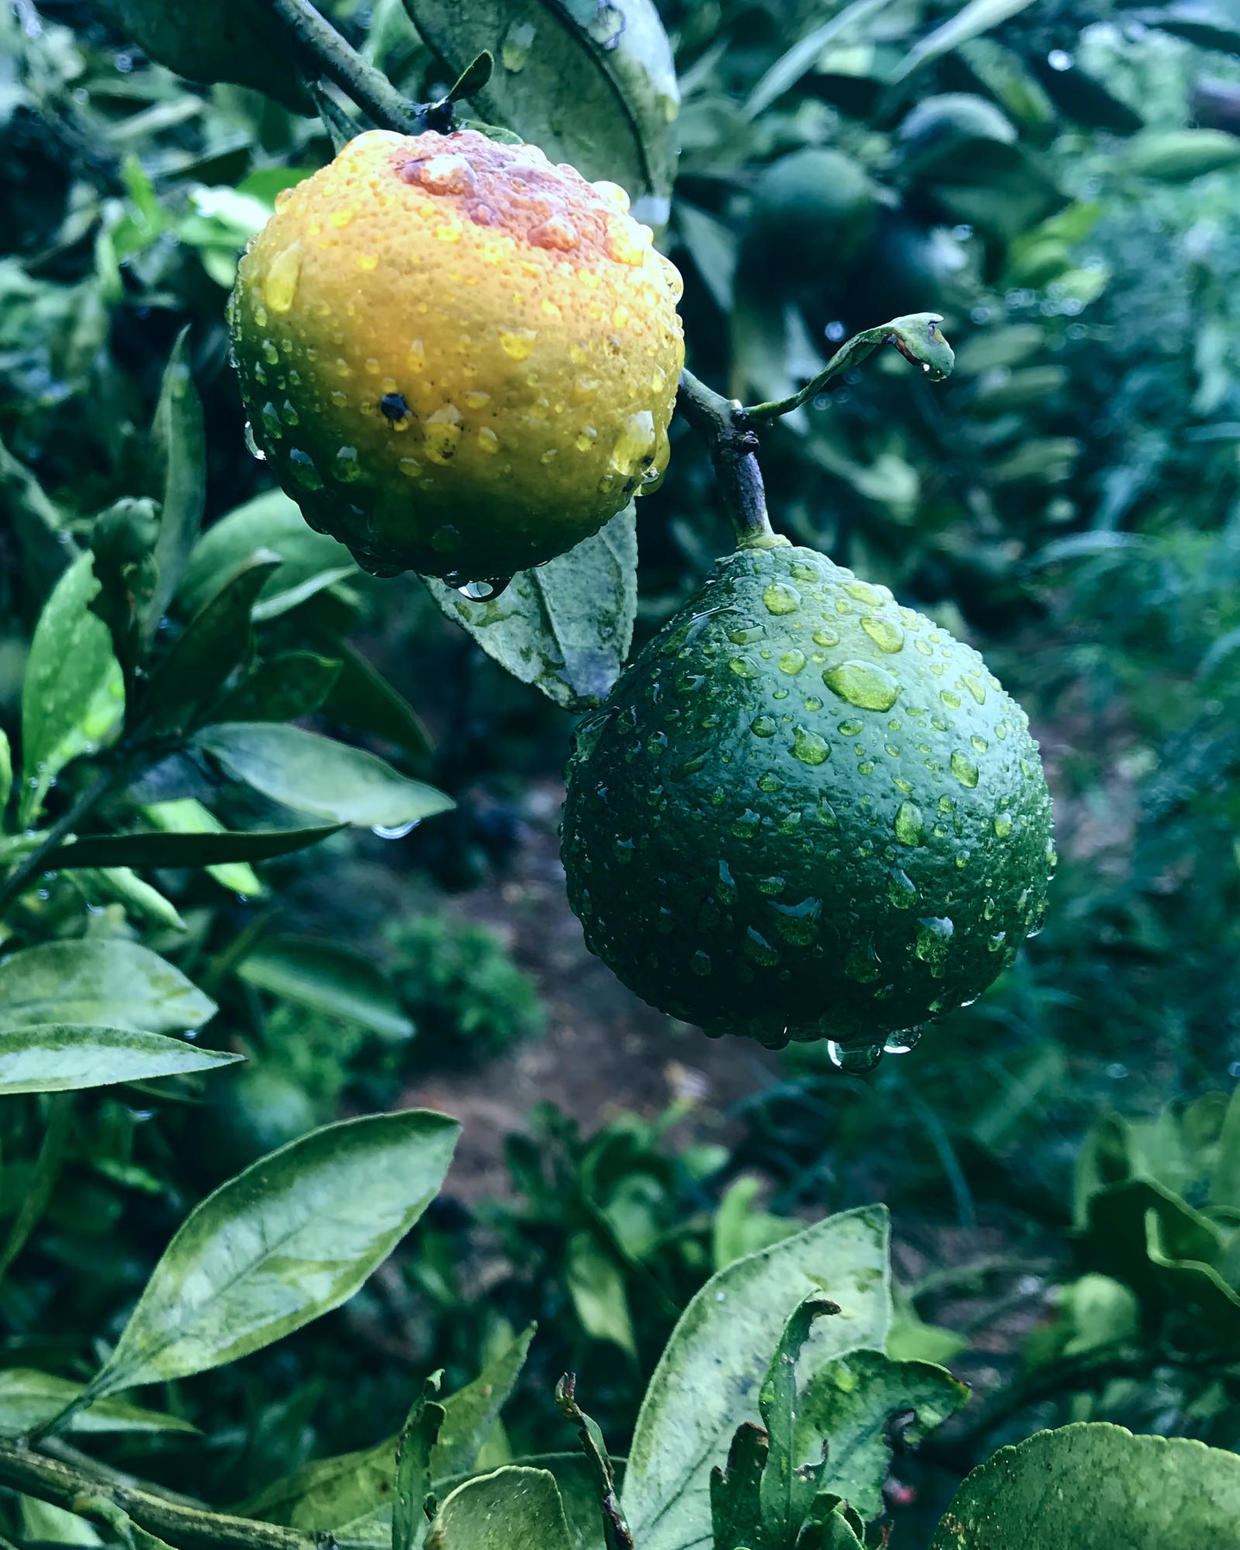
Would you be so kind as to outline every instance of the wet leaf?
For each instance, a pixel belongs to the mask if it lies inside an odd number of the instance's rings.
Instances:
[[[611,689],[628,654],[636,611],[636,524],[631,504],[595,535],[543,566],[518,574],[500,596],[489,602],[470,602],[440,580],[423,578],[443,612],[466,629],[488,655],[523,683],[533,684],[557,704],[575,711],[597,706]]]
[[[166,834],[217,835],[226,833],[224,824],[200,802],[190,796],[178,799],[152,802],[142,806],[143,815],[154,827]],[[264,883],[245,861],[225,861],[206,865],[206,870],[220,886],[245,897],[260,897],[265,891]],[[334,825],[320,832],[323,838],[336,829]],[[244,837],[248,842],[252,836],[248,833]],[[307,844],[317,842],[307,838]]]
[[[97,750],[118,728],[125,713],[122,671],[113,653],[110,631],[89,607],[101,588],[92,569],[92,556],[81,555],[62,575],[42,610],[31,641],[22,690],[23,780],[19,805],[19,824],[27,828],[38,815],[50,784],[71,760]]]
[[[136,1029],[76,1024],[27,1024],[0,1032],[0,1095],[77,1090],[208,1070],[242,1060],[240,1055],[200,1048],[171,1037]]]
[[[1201,1550],[1202,1546],[1230,1544],[1240,1515],[1240,1456],[1188,1439],[1133,1435],[1124,1428],[1106,1423],[1078,1423],[1039,1433],[1016,1446],[1002,1448],[966,1478],[939,1525],[930,1550],[1063,1550],[1069,1546],[1089,1546],[1091,1550]]]
[[[632,195],[636,217],[658,226],[666,221],[675,165],[672,125],[679,103],[672,50],[652,0],[464,0],[405,0],[406,9],[423,37],[458,76],[484,48],[495,52],[495,69],[487,85],[473,96],[480,113],[541,147],[552,161],[569,161],[588,178],[616,181]]]
[[[151,1031],[179,1031],[200,1026],[215,1014],[215,1004],[172,965],[145,947],[121,940],[86,940],[49,942],[14,953],[0,964],[0,1022],[6,1029],[52,1023],[102,1025]]]
[[[455,807],[450,797],[423,782],[406,777],[370,753],[294,727],[264,723],[221,723],[197,734],[196,744],[219,762],[230,774],[268,797],[291,808],[324,818],[364,827],[403,828]]]
[[[409,1412],[396,1442],[395,1453],[395,1490],[393,1503],[392,1550],[421,1550],[429,1527],[427,1509],[435,1506],[431,1491],[433,1450],[444,1416],[444,1408],[433,1399],[439,1385],[436,1378],[427,1382]]]
[[[437,1193],[451,1159],[460,1125],[443,1115],[415,1110],[339,1122],[310,1133],[264,1158],[216,1190],[191,1213],[168,1246],[110,1357],[86,1391],[92,1398],[143,1383],[157,1382],[206,1370],[260,1349],[346,1301],[409,1230]]]

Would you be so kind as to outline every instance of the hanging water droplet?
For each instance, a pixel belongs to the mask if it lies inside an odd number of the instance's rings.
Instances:
[[[244,427],[244,440],[248,451],[255,459],[261,462],[266,461],[266,454],[257,442],[251,421],[246,420]]]
[[[827,1052],[832,1064],[844,1072],[852,1074],[863,1074],[875,1069],[883,1053],[882,1046],[846,1047],[833,1040],[827,1042]]]
[[[512,577],[459,581],[450,576],[445,578],[450,586],[468,601],[489,602],[498,598],[511,583]]]
[[[916,1047],[921,1037],[921,1030],[916,1027],[903,1030],[899,1030],[888,1035],[883,1047],[884,1054],[896,1056],[906,1054]]]
[[[415,829],[422,820],[414,819],[402,824],[393,826],[373,825],[371,832],[380,839],[392,840],[403,838]]]

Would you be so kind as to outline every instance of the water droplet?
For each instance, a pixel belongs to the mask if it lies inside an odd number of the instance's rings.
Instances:
[[[854,945],[846,955],[842,972],[849,978],[860,983],[871,983],[879,978],[881,973],[881,965],[872,947],[868,946],[863,947]]]
[[[902,626],[895,621],[880,615],[862,617],[861,627],[869,637],[885,653],[898,653],[904,645],[905,633]]]
[[[704,951],[700,949],[694,952],[690,960],[690,968],[692,972],[700,977],[708,976],[712,971],[711,957]]]
[[[348,483],[354,482],[361,477],[357,448],[350,446],[342,446],[336,453],[332,463],[332,473],[337,480]]]
[[[998,952],[1003,948],[1006,941],[1006,932],[1000,931],[989,936],[987,945],[990,952]]]
[[[925,824],[922,812],[916,804],[906,801],[901,804],[894,818],[893,825],[897,840],[902,844],[910,846],[921,846],[925,840]]]
[[[294,242],[275,257],[270,264],[264,277],[262,291],[265,302],[276,313],[287,313],[291,308],[295,298],[300,272],[302,253],[300,242]]]
[[[791,751],[794,757],[807,765],[816,766],[826,762],[830,753],[829,744],[818,734],[798,725],[794,730],[794,739]]]
[[[836,1067],[849,1074],[864,1074],[874,1069],[881,1058],[883,1051],[880,1046],[846,1047],[835,1041],[827,1041],[827,1056]]]
[[[501,42],[500,51],[500,62],[505,70],[518,74],[524,67],[529,57],[536,35],[536,26],[530,21],[513,21],[508,28]]]
[[[463,417],[455,405],[446,404],[429,416],[424,424],[425,454],[432,462],[442,466],[449,463],[456,454],[462,435]]]
[[[830,647],[839,644],[839,635],[837,631],[829,627],[822,627],[814,631],[812,638],[817,645],[824,647]]]
[[[313,491],[321,490],[323,486],[323,479],[309,454],[297,447],[289,450],[288,459],[289,466],[293,475],[304,488]]]
[[[747,679],[752,679],[758,677],[760,670],[759,665],[749,656],[738,656],[731,659],[728,664],[730,671],[737,676]]]
[[[531,352],[538,337],[537,330],[526,328],[499,331],[499,341],[504,352],[515,361],[525,360]]]
[[[952,775],[966,788],[973,789],[978,785],[979,775],[977,767],[966,755],[959,751],[953,751],[950,760],[950,767]]]
[[[266,363],[270,365],[278,364],[280,359],[279,352],[274,340],[269,337],[262,339],[261,352]]]
[[[500,578],[481,580],[458,581],[449,576],[446,581],[463,597],[470,601],[489,602],[499,597],[510,584],[512,578]]]
[[[962,704],[961,697],[953,691],[944,689],[940,691],[939,698],[948,708],[953,709],[959,708]]]
[[[910,908],[917,900],[917,890],[912,881],[902,869],[893,867],[888,873],[887,890],[890,902],[898,908]]]
[[[629,477],[638,466],[652,455],[657,441],[652,411],[646,410],[631,415],[625,420],[609,458],[610,467],[623,477]]]
[[[777,729],[777,724],[771,716],[761,715],[752,720],[750,724],[751,731],[756,735],[764,738],[768,738],[774,735]]]
[[[267,402],[263,406],[260,412],[260,419],[265,436],[271,440],[280,440],[283,435],[283,426],[274,404]]]
[[[900,691],[899,681],[887,670],[864,661],[846,661],[823,671],[823,680],[832,691],[852,705],[869,710],[885,711],[895,703]]]
[[[966,673],[961,675],[960,681],[979,705],[984,704],[987,696],[986,687],[976,675],[971,673]]]
[[[772,582],[765,587],[762,595],[764,604],[769,612],[774,615],[786,615],[797,611],[800,605],[800,596],[796,589],[784,583]]]
[[[883,1047],[884,1054],[898,1056],[909,1053],[920,1042],[921,1030],[916,1028],[911,1028],[903,1030],[896,1031],[888,1035]]]
[[[1013,822],[1010,816],[1006,814],[997,814],[993,820],[993,829],[997,838],[1004,839],[1011,835],[1013,828]]]
[[[496,433],[489,427],[484,426],[479,428],[476,439],[479,450],[488,455],[495,455],[500,447],[500,440]]]
[[[597,438],[598,432],[592,425],[586,425],[575,439],[574,446],[581,452],[589,452]]]
[[[393,840],[403,838],[415,829],[422,820],[414,819],[395,826],[374,825],[371,831],[374,835],[382,839]]]
[[[859,579],[852,579],[844,584],[843,590],[856,600],[875,606],[892,601],[892,595],[886,587],[877,586]]]
[[[838,725],[839,732],[845,736],[858,736],[864,729],[864,722],[858,719],[853,718],[841,721]]]
[[[780,671],[789,675],[794,675],[802,670],[806,664],[807,659],[804,653],[797,649],[792,649],[782,654],[778,663]]]
[[[266,461],[266,454],[257,442],[251,422],[247,420],[244,426],[244,439],[247,449],[254,458],[261,462]]]

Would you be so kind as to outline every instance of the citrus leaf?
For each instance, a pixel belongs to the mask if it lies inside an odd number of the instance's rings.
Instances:
[[[938,1527],[930,1550],[1055,1550],[1088,1545],[1091,1550],[1192,1550],[1234,1542],[1236,1521],[1240,1520],[1240,1457],[1194,1440],[1135,1435],[1110,1423],[1077,1423],[1037,1434],[1014,1447],[1004,1447],[966,1477]]]
[[[1033,0],[971,0],[939,27],[917,43],[902,60],[890,78],[894,82],[901,81],[922,66],[950,52],[969,40],[999,25],[1028,7]]]
[[[536,686],[551,700],[567,709],[580,710],[598,705],[611,689],[628,654],[636,611],[636,524],[632,504],[591,537],[545,565],[519,574],[498,597],[488,602],[470,601],[440,580],[423,578],[443,613],[465,628],[483,650],[519,681]]]
[[[852,4],[839,11],[826,22],[807,33],[773,63],[757,83],[744,107],[745,119],[755,119],[812,69],[829,44],[852,28],[869,19],[892,4],[892,0],[853,0]]]
[[[77,1024],[30,1023],[0,1032],[0,1095],[77,1090],[201,1071],[241,1061],[240,1055],[200,1048],[168,1036],[136,1029]]]
[[[449,1494],[439,1507],[426,1542],[427,1550],[574,1550],[555,1479],[549,1471],[509,1465],[491,1474],[470,1480]]]
[[[286,937],[264,940],[242,961],[237,972],[245,982],[282,998],[368,1028],[386,1038],[400,1041],[413,1035],[413,1023],[404,1015],[388,977],[371,961],[337,944],[318,940]]]
[[[421,35],[458,77],[483,49],[494,49],[496,60],[492,77],[473,99],[484,115],[540,146],[553,162],[568,161],[588,178],[613,180],[624,186],[634,199],[634,215],[656,226],[665,223],[676,162],[671,127],[680,103],[671,48],[653,0],[548,0],[405,0],[405,6]]]
[[[348,1120],[316,1130],[262,1159],[219,1188],[193,1211],[170,1242],[109,1359],[86,1389],[91,1398],[143,1383],[164,1381],[219,1366],[265,1346],[343,1303],[390,1253],[438,1192],[452,1155],[460,1125],[443,1115],[414,1110]]]
[[[263,831],[160,832],[89,837],[57,848],[50,853],[47,862],[49,869],[128,865],[152,867],[218,867],[241,861],[261,861],[309,847],[337,832],[344,825],[338,823],[323,826]],[[261,892],[261,886],[250,872],[242,882],[258,884],[239,887],[238,891],[249,894]],[[237,887],[237,883],[229,882],[224,886]]]
[[[330,648],[340,659],[340,673],[324,703],[326,713],[343,724],[387,741],[417,757],[425,757],[434,746],[429,732],[415,710],[391,683],[364,657],[346,642],[335,641]]]
[[[1128,170],[1139,176],[1170,183],[1186,182],[1211,172],[1235,167],[1240,161],[1240,140],[1223,130],[1198,128],[1147,132],[1135,137],[1128,143],[1124,163]]]
[[[263,662],[236,687],[217,708],[221,719],[232,721],[295,721],[318,710],[331,694],[341,675],[342,662],[308,651],[288,651]]]
[[[445,1411],[434,1399],[439,1380],[438,1375],[426,1382],[411,1408],[397,1438],[395,1450],[395,1490],[392,1508],[392,1550],[421,1550],[428,1528],[427,1508],[433,1508],[431,1459]]]
[[[166,834],[215,835],[226,833],[224,824],[201,803],[191,796],[172,800],[151,802],[142,807],[143,814],[156,828]],[[221,886],[244,897],[259,897],[265,892],[263,882],[245,861],[225,861],[206,865],[206,871]],[[321,832],[321,838],[335,831],[336,825]],[[316,843],[307,837],[307,843]]]
[[[75,758],[95,752],[118,727],[124,716],[124,684],[107,626],[89,608],[100,589],[90,554],[83,554],[62,574],[42,610],[32,637],[22,689],[22,737],[23,775],[19,819],[20,827],[28,827],[39,812],[49,786],[63,768]]]
[[[451,799],[433,787],[403,775],[374,755],[299,728],[269,723],[221,723],[198,733],[195,741],[233,776],[268,797],[291,808],[342,823],[388,829],[405,828],[456,806]]]
[[[186,924],[170,900],[126,866],[80,867],[75,878],[78,885],[92,902],[100,897],[119,902],[130,917],[143,920],[157,927],[178,931],[186,931]]]
[[[820,1323],[814,1334],[814,1360],[821,1362],[861,1347],[882,1348],[891,1317],[887,1247],[888,1219],[884,1208],[874,1207],[837,1214],[768,1249],[734,1262],[711,1278],[688,1305],[669,1340],[642,1403],[634,1432],[622,1504],[636,1543],[644,1550],[675,1550],[710,1539],[709,1469],[724,1463],[735,1428],[756,1416],[758,1391],[787,1318],[809,1293],[820,1292],[840,1305],[843,1315]]]
[[[86,940],[48,942],[13,954],[0,963],[0,1005],[4,1025],[9,1029],[40,1024],[90,1024],[159,1032],[198,1028],[214,1014],[216,1005],[174,967],[149,949],[123,940]]]
[[[158,574],[143,613],[143,639],[149,645],[169,604],[200,529],[205,503],[205,433],[201,402],[191,376],[187,326],[177,338],[166,369],[152,427],[152,437],[156,475],[161,491],[160,527],[153,552]]]
[[[9,1368],[0,1370],[0,1436],[19,1437],[48,1422],[73,1402],[81,1394],[82,1385],[32,1369]],[[78,1413],[70,1419],[67,1429],[82,1433],[142,1433],[169,1432],[196,1433],[198,1429],[185,1419],[117,1400],[102,1400],[89,1409]]]

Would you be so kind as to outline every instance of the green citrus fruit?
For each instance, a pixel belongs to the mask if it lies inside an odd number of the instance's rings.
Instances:
[[[311,524],[347,543],[361,564],[381,575],[406,570],[476,579],[503,577],[552,558],[591,534],[662,473],[668,457],[667,432],[683,358],[678,272],[652,246],[651,231],[627,215],[628,198],[615,184],[590,184],[571,167],[553,165],[533,146],[501,144],[473,131],[411,137],[375,130],[350,141],[331,164],[277,199],[276,212],[242,259],[230,309],[233,348],[254,439]]]
[[[1053,862],[1050,798],[1026,717],[971,648],[818,553],[780,541],[728,555],[703,587],[634,660],[601,710],[580,725],[568,771],[562,846],[571,901],[593,950],[646,1001],[713,1034],[741,1033],[778,1047],[789,1040],[834,1039],[853,1064],[864,1065],[884,1047],[908,1046],[923,1021],[972,1000],[993,980],[1041,918]]]
[[[743,243],[743,259],[792,276],[822,281],[850,265],[873,236],[879,207],[876,186],[863,168],[847,154],[827,147],[807,147],[781,157],[760,171]]]

